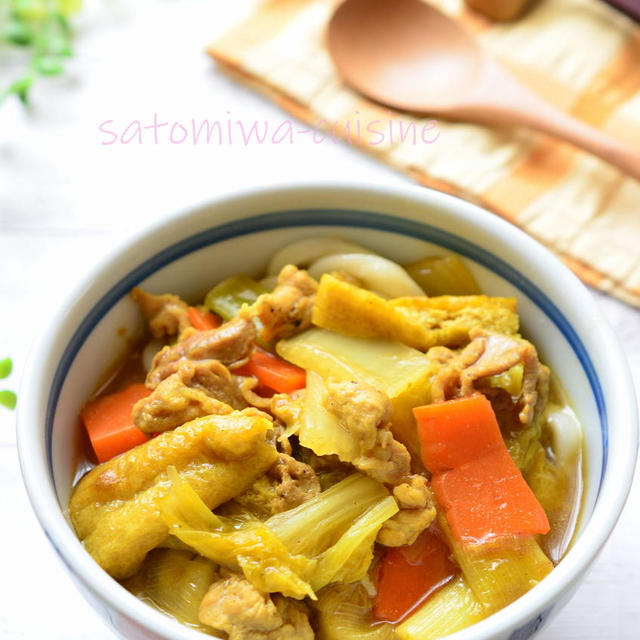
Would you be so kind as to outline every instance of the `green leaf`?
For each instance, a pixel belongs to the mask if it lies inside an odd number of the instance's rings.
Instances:
[[[40,26],[37,39],[35,43],[36,55],[53,54],[70,55],[71,49],[71,40],[72,34],[70,26],[67,20],[61,14],[53,13],[44,20]]]
[[[23,104],[28,105],[28,93],[34,79],[32,74],[27,74],[10,85],[0,96],[0,101],[7,96],[14,94],[20,99]]]
[[[11,374],[12,370],[12,360],[9,358],[5,358],[0,361],[0,379],[7,378]]]
[[[42,75],[49,76],[59,75],[64,69],[61,57],[57,55],[44,55],[34,59],[32,65],[35,70]]]
[[[72,28],[70,23],[66,16],[62,13],[57,12],[51,15],[55,21],[60,32],[66,37],[70,39],[72,35]]]
[[[11,18],[4,26],[2,30],[2,38],[12,43],[21,46],[26,46],[32,43],[33,39],[33,33],[27,22],[16,18]]]
[[[70,55],[71,51],[71,41],[69,36],[55,23],[51,23],[50,25],[41,29],[35,42],[35,58],[39,55]]]
[[[72,50],[70,40],[66,35],[58,34],[53,34],[48,40],[46,50],[47,48],[47,53],[61,56],[70,57],[72,54]]]
[[[11,391],[7,390],[2,390],[0,393],[0,404],[11,410],[15,409],[17,402],[17,397],[15,393]]]
[[[64,70],[65,59],[73,55],[72,44],[73,30],[68,17],[82,9],[82,0],[8,0],[6,8],[1,0],[2,8],[0,12],[0,45],[21,46],[28,50],[31,58],[28,69],[24,75],[8,87],[0,85],[0,103],[10,95],[15,95],[27,106],[30,87],[38,76],[51,76],[61,74]]]

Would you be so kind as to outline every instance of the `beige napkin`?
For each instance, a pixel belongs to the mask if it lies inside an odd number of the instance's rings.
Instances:
[[[260,91],[297,118],[361,148],[424,184],[480,203],[528,232],[559,255],[586,283],[640,307],[640,184],[598,159],[548,137],[523,130],[499,129],[467,124],[416,118],[376,105],[343,86],[324,46],[324,29],[337,0],[268,0],[258,3],[252,13],[208,49],[224,70]],[[640,30],[634,23],[598,0],[542,0],[527,16],[513,24],[493,24],[465,8],[462,0],[433,0],[435,4],[473,31],[481,44],[545,98],[583,120],[640,148]]]

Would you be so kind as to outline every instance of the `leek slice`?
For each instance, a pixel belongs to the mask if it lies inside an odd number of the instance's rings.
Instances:
[[[398,342],[353,337],[327,330],[313,328],[289,339],[278,341],[277,351],[280,356],[298,366],[315,372],[325,378],[334,377],[340,380],[356,380],[368,383],[387,393],[393,399],[428,374],[432,373],[434,363],[421,352]]]
[[[286,596],[301,599],[308,596],[315,600],[313,589],[303,577],[311,573],[315,565],[314,560],[301,556],[292,556],[278,539],[264,526],[250,522],[236,531],[212,532],[184,529],[172,530],[172,533],[203,556],[232,570],[241,570],[247,579],[258,589],[266,593],[279,592]]]
[[[451,295],[466,295],[479,294],[481,291],[475,279],[462,260],[458,256],[450,255],[446,256],[431,256],[410,264],[404,267],[409,274],[422,288],[428,296]]]
[[[210,586],[217,577],[215,566],[207,559],[200,557],[193,557],[193,553],[168,549],[158,549],[151,552],[145,561],[142,571],[143,576],[141,597],[148,599],[160,610],[182,623],[208,633],[210,629],[199,622],[198,612],[200,604]]]
[[[269,292],[269,288],[245,274],[240,274],[229,278],[219,283],[208,292],[204,301],[204,306],[228,321],[235,317],[244,306],[250,306],[254,304],[259,296]],[[273,344],[269,341],[265,341],[258,337],[255,341],[266,350],[273,351]],[[254,316],[253,321],[259,335],[263,327],[259,319]]]
[[[304,554],[308,556],[316,556],[335,544],[361,514],[373,505],[389,496],[387,489],[376,481],[359,473],[355,473],[297,507],[272,516],[264,522],[284,544],[292,554]]]
[[[316,591],[332,582],[356,582],[364,579],[373,558],[373,548],[377,534],[383,523],[398,512],[399,508],[394,498],[389,496],[371,507],[356,520],[334,545],[321,554],[311,580],[312,586]]]
[[[216,516],[209,511],[186,481],[182,480],[174,469],[169,469],[171,488],[165,497],[156,503],[171,534],[203,556],[232,570],[240,570],[255,587],[264,592],[279,592],[286,596],[300,599],[308,596],[315,600],[314,585],[317,589],[333,580],[355,580],[364,577],[373,557],[373,547],[377,533],[383,522],[398,511],[397,504],[382,485],[364,475],[356,473],[315,497],[293,509],[273,516],[263,523],[249,516],[229,518]]]
[[[181,527],[187,529],[193,529],[214,530],[223,527],[222,520],[209,510],[194,490],[178,473],[176,467],[170,466],[167,470],[167,475],[173,489],[167,493],[159,502],[163,518],[171,528]]]
[[[342,427],[335,415],[326,409],[324,402],[326,388],[322,376],[312,371],[308,371],[306,380],[307,384],[304,403],[303,418],[298,435],[300,444],[310,449],[318,456],[336,454],[342,462],[350,462],[361,454],[359,440],[351,433]]]
[[[313,371],[325,378],[333,377],[345,381],[354,380],[370,384],[389,395],[392,405],[391,427],[396,438],[404,443],[418,460],[420,450],[412,408],[430,402],[430,386],[438,365],[421,352],[398,342],[352,337],[326,330],[313,328],[290,339],[278,341],[277,352],[285,359],[309,371]]]
[[[443,587],[430,597],[426,604],[413,614],[395,629],[397,636],[402,640],[434,640],[453,633],[469,626],[483,619],[487,614],[483,606],[475,597],[473,592],[462,577],[458,577]]]
[[[204,302],[205,306],[222,317],[226,321],[230,320],[237,315],[243,305],[252,305],[262,293],[267,293],[267,289],[247,275],[241,274],[242,275],[233,276],[221,282],[211,289],[207,294]]]
[[[193,554],[193,550],[187,545],[175,537],[170,535],[162,542],[162,543],[158,545],[157,549],[167,549],[181,551],[185,551]]]
[[[468,545],[463,544],[453,537],[444,517],[440,513],[439,518],[440,528],[444,534],[467,583],[477,599],[484,607],[487,613],[492,613],[501,609],[523,595],[536,585],[553,570],[553,564],[544,553],[533,536],[519,537],[507,537],[480,544]]]
[[[246,578],[259,590],[268,593],[278,592],[295,599],[302,599],[307,596],[314,601],[317,597],[307,580],[299,576],[305,576],[311,573],[315,564],[314,560],[299,556],[289,556],[285,549],[279,552],[279,546],[273,543],[273,539],[269,537],[266,546],[260,541],[265,553],[238,554],[237,559],[238,564]]]
[[[169,528],[170,533],[205,557],[232,570],[242,570],[246,578],[257,588],[265,592],[279,592],[294,598],[315,597],[313,590],[304,577],[311,574],[316,564],[314,560],[301,556],[293,556],[272,531],[259,521],[247,518],[237,519],[221,518],[211,513],[186,481],[182,480],[175,470],[170,470],[171,489],[164,498],[157,502],[164,522]]]
[[[372,624],[376,622],[371,615],[372,602],[365,588],[362,583],[334,585],[326,588],[319,593],[318,600],[315,606],[318,614],[317,618],[319,629],[319,640],[393,640],[397,637],[391,624],[383,623]]]

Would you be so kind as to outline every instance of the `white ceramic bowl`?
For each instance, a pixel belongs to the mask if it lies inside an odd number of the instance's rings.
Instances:
[[[531,238],[498,218],[461,200],[423,188],[394,188],[348,187],[324,184],[315,186],[246,191],[176,215],[124,244],[83,280],[50,323],[31,355],[18,411],[19,449],[25,484],[43,529],[82,592],[119,635],[128,639],[196,640],[204,636],[173,621],[136,599],[97,566],[78,541],[65,515],[74,474],[74,446],[78,411],[95,387],[101,373],[141,325],[137,309],[127,295],[132,286],[142,284],[151,290],[176,292],[193,301],[201,298],[212,283],[237,272],[259,272],[275,249],[303,236],[335,235],[364,244],[401,263],[427,255],[429,249],[463,255],[486,293],[517,297],[524,333],[539,347],[542,358],[560,378],[582,422],[586,438],[587,462],[586,496],[577,541],[555,570],[539,585],[517,601],[484,621],[451,636],[451,640],[525,640],[542,627],[567,601],[613,529],[630,488],[637,447],[637,413],[632,382],[621,349],[590,294],[564,266]]]

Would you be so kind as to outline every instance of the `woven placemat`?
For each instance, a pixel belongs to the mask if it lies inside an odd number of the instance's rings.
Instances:
[[[267,95],[287,112],[334,137],[341,138],[415,178],[419,183],[475,201],[525,230],[559,255],[586,283],[640,308],[640,183],[594,157],[551,138],[522,129],[502,129],[417,118],[379,106],[345,87],[336,73],[324,44],[325,27],[337,0],[269,0],[258,2],[250,14],[207,50],[227,73]],[[640,27],[599,0],[542,0],[524,18],[513,24],[495,24],[469,11],[460,0],[434,0],[434,4],[472,30],[482,45],[545,98],[575,116],[640,148]]]

